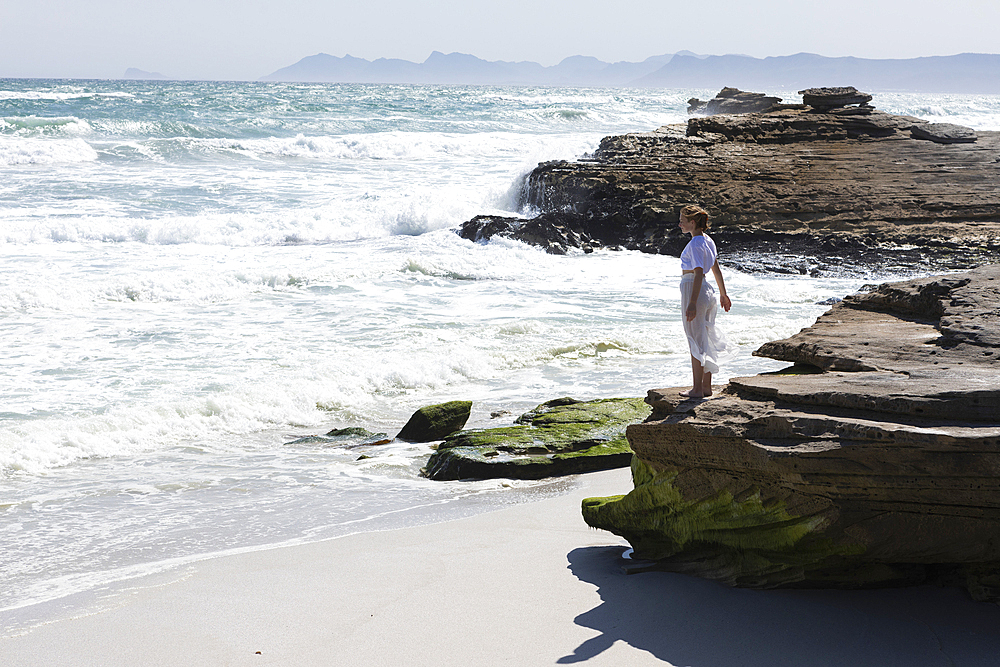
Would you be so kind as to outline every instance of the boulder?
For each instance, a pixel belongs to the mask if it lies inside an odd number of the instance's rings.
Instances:
[[[656,566],[750,587],[807,586],[863,587],[932,581],[964,584],[977,599],[1000,599],[1000,264],[962,274],[925,278],[882,286],[871,293],[853,295],[836,304],[812,326],[788,339],[766,344],[756,354],[795,363],[788,371],[732,380],[723,392],[706,400],[685,399],[675,390],[652,390],[647,398],[654,411],[646,422],[628,427],[627,437],[636,455],[633,465],[634,490],[620,497],[585,499],[582,512],[588,524],[624,536],[639,557],[656,562]]]
[[[440,440],[451,434],[461,430],[467,422],[471,412],[472,401],[452,401],[446,403],[428,406],[421,408],[415,412],[397,435],[397,439],[417,443]]]
[[[873,99],[871,94],[859,92],[855,87],[821,87],[798,91],[803,98],[803,104],[819,110],[829,109],[851,105],[866,105]]]
[[[944,123],[927,123],[913,126],[910,131],[914,138],[927,140],[943,144],[966,143],[972,143],[976,141],[978,136],[974,129],[954,124]]]
[[[533,479],[629,466],[632,456],[623,431],[630,424],[639,422],[649,415],[649,407],[639,398],[622,398],[581,401],[570,398],[563,398],[549,401],[522,415],[511,426],[463,431],[447,437],[428,461],[425,471],[427,477],[437,480],[450,480],[474,478],[504,478]]]
[[[760,93],[742,91],[736,88],[725,87],[711,100],[705,102],[695,98],[688,100],[688,113],[705,115],[755,113],[766,111],[781,103],[782,98],[770,96]]]

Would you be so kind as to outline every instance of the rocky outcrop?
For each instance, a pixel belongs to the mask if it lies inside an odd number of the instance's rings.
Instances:
[[[1000,266],[992,265],[966,273],[884,285],[871,293],[849,296],[796,336],[764,345],[757,354],[794,363],[787,372],[732,379],[723,392],[706,400],[683,399],[676,390],[653,390],[647,399],[654,411],[647,422],[629,427],[626,435],[636,455],[633,466],[634,489],[628,495],[584,500],[583,511],[586,522],[628,538],[638,557],[655,561],[657,567],[697,574],[739,586],[866,586],[937,581],[965,584],[976,598],[1000,600]]]
[[[426,476],[437,481],[476,478],[499,478],[533,479],[629,466],[633,455],[623,434],[627,425],[639,422],[648,416],[650,409],[640,398],[603,399],[583,402],[568,397],[546,402],[518,418],[512,426],[464,431],[447,437],[430,458],[425,469]]]
[[[560,254],[572,249],[624,248],[678,256],[687,238],[676,228],[680,206],[701,203],[712,215],[712,234],[720,248],[720,261],[747,271],[867,273],[872,268],[929,270],[970,268],[986,262],[1000,250],[1000,132],[978,132],[976,142],[945,144],[913,138],[932,125],[915,118],[884,113],[866,104],[856,106],[779,105],[766,113],[709,115],[691,118],[686,125],[665,126],[654,131],[606,137],[593,155],[575,162],[556,161],[541,164],[527,176],[522,191],[522,206],[536,215],[529,219],[480,215],[461,226],[461,236],[479,241],[497,235],[513,237]],[[862,93],[835,101],[863,99]]]

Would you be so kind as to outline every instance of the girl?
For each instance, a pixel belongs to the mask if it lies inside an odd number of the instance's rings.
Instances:
[[[726,349],[725,337],[714,327],[717,308],[715,301],[715,289],[705,279],[705,274],[711,269],[720,293],[719,301],[726,313],[730,310],[731,304],[718,263],[715,242],[705,233],[709,225],[707,212],[699,206],[689,205],[681,209],[679,226],[682,231],[692,236],[681,255],[682,278],[681,283],[681,305],[684,316],[683,323],[690,349],[693,378],[693,388],[680,394],[693,398],[712,396],[712,374],[718,371],[718,354]]]

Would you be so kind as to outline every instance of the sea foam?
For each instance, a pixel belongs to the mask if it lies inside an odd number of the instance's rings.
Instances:
[[[1000,131],[1000,95],[912,94],[882,93],[873,95],[872,103],[878,108],[891,113],[912,116],[933,122],[958,124],[984,131]]]
[[[12,166],[19,165],[74,163],[96,161],[100,156],[87,142],[80,138],[63,140],[25,139],[18,137],[0,136],[0,165]]]

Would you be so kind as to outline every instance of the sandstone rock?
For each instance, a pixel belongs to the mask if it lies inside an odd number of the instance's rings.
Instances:
[[[629,466],[632,455],[624,436],[626,425],[642,421],[649,413],[649,409],[640,398],[605,399],[583,402],[568,397],[547,402],[518,418],[512,426],[477,430],[468,430],[448,436],[428,461],[425,475],[434,480],[450,480],[472,478],[508,478],[533,479]]]
[[[819,109],[828,109],[853,105],[863,105],[869,103],[872,99],[872,95],[859,92],[855,87],[821,87],[798,91],[803,98],[803,104]]]
[[[850,296],[796,336],[763,346],[759,354],[797,363],[789,372],[732,379],[724,392],[707,400],[684,399],[674,390],[653,390],[647,399],[654,409],[649,421],[628,428],[627,437],[637,457],[633,463],[634,491],[624,496],[583,501],[586,522],[627,537],[639,557],[655,560],[663,567],[747,586],[873,586],[936,580],[963,583],[978,598],[997,597],[1000,551],[1000,266],[992,265],[963,274],[919,279],[880,287],[872,293]]]
[[[764,112],[781,103],[782,99],[758,93],[742,91],[736,88],[725,87],[711,100],[704,102],[696,98],[688,99],[688,113],[709,115],[720,114],[735,114]]]
[[[978,135],[973,129],[958,125],[946,123],[928,123],[915,125],[911,129],[911,137],[928,140],[943,144],[966,143],[976,142]]]
[[[415,412],[397,435],[398,439],[410,442],[429,442],[442,439],[451,434],[461,430],[470,416],[472,401],[452,401],[446,403],[423,407]]]

